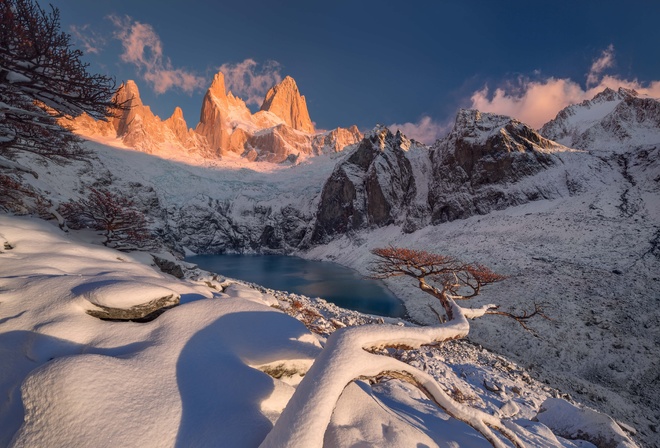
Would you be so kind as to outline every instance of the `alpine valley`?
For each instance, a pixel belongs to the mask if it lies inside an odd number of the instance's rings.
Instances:
[[[226,90],[223,74],[218,72],[205,95],[196,127],[189,128],[179,107],[164,121],[143,104],[136,84],[128,80],[116,95],[131,108],[105,123],[83,115],[66,121],[84,140],[91,159],[61,166],[24,155],[17,162],[39,176],[23,174],[23,181],[52,208],[71,199],[80,199],[90,187],[108,189],[134,199],[164,247],[179,258],[192,253],[266,253],[293,254],[310,259],[334,261],[368,275],[372,249],[392,245],[441,253],[487,265],[509,278],[492,286],[474,301],[501,304],[504,309],[529,309],[533,302],[543,302],[550,320],[533,321],[534,336],[510,320],[495,316],[474,322],[468,340],[513,361],[564,396],[612,416],[631,437],[648,446],[660,444],[660,142],[660,101],[627,89],[605,90],[589,100],[567,107],[538,131],[510,117],[461,109],[449,134],[428,146],[379,125],[363,134],[357,127],[317,131],[294,79],[288,77],[267,92],[260,110],[253,114],[242,100]],[[404,301],[411,322],[433,324],[437,317],[428,310],[431,298],[399,276],[386,280],[387,286]],[[13,205],[13,213],[36,214],[40,206],[29,198]]]

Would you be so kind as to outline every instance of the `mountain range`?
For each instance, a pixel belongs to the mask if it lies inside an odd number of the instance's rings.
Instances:
[[[537,323],[538,339],[507,322],[494,320],[474,325],[469,339],[513,358],[545,380],[636,429],[639,439],[650,445],[658,443],[660,329],[660,101],[627,89],[605,90],[588,101],[565,108],[538,131],[510,117],[471,110],[459,110],[450,134],[428,146],[381,126],[362,134],[356,127],[317,132],[294,80],[288,77],[268,92],[259,111],[253,114],[241,99],[226,91],[223,74],[216,75],[204,98],[198,125],[189,129],[178,107],[170,118],[161,121],[140,99],[137,85],[129,80],[116,95],[132,107],[108,122],[98,122],[81,115],[70,124],[86,138],[94,159],[64,167],[21,161],[39,173],[39,179],[24,179],[55,204],[83,196],[88,186],[103,187],[132,197],[151,222],[162,243],[180,255],[195,253],[250,252],[297,254],[309,258],[333,260],[367,274],[371,249],[390,244],[446,253],[493,267],[510,278],[490,288],[488,300],[512,308],[526,308],[533,302],[547,302],[552,320]],[[387,284],[405,303],[411,320],[432,323],[426,297],[402,279],[392,279]]]
[[[194,129],[188,128],[181,109],[177,107],[170,118],[162,120],[142,103],[137,85],[134,81],[128,81],[120,87],[116,95],[117,102],[128,107],[108,122],[96,121],[85,115],[74,118],[70,125],[81,134],[88,136],[96,135],[119,138],[126,146],[148,153],[157,154],[170,147],[186,153],[196,153],[209,158],[218,158],[228,154],[237,154],[248,161],[295,162],[298,158],[340,151],[346,146],[357,142],[363,137],[355,125],[348,129],[340,128],[325,132],[316,132],[308,112],[305,97],[300,94],[296,83],[291,77],[287,77],[267,92],[260,110],[253,115],[243,100],[226,91],[224,76],[220,71],[214,78],[203,99],[199,122]]]

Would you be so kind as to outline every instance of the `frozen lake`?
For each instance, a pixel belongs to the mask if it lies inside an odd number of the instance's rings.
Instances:
[[[331,262],[310,261],[297,257],[277,255],[251,255],[223,254],[221,255],[200,255],[189,257],[185,261],[197,264],[200,268],[226,276],[258,284],[271,289],[281,290],[313,297],[320,297],[341,307],[366,313],[392,317],[402,317],[406,311],[402,302],[387,289],[381,281],[366,279],[355,271]]]

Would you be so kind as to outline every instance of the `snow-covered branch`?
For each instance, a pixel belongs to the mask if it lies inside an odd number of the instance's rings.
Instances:
[[[324,349],[302,381],[272,430],[262,444],[262,448],[280,447],[321,448],[335,406],[346,386],[356,380],[378,381],[384,378],[393,378],[408,382],[418,388],[433,402],[453,417],[466,423],[479,432],[495,447],[505,447],[503,440],[496,435],[495,431],[518,447],[524,446],[521,440],[496,417],[459,403],[449,396],[430,374],[377,351],[385,349],[413,349],[467,336],[470,328],[468,319],[474,319],[489,314],[507,314],[497,310],[497,305],[490,304],[475,308],[464,308],[457,305],[455,300],[467,300],[479,294],[483,286],[505,279],[483,265],[463,263],[451,257],[403,248],[389,247],[372,251],[377,258],[371,267],[373,277],[380,278],[407,276],[416,280],[419,288],[439,300],[445,313],[444,318],[431,306],[439,321],[439,325],[424,327],[404,327],[388,325],[373,325],[340,329],[330,336]],[[524,320],[542,314],[538,309],[531,313],[511,315],[524,326]]]
[[[324,349],[302,381],[273,428],[261,445],[262,448],[280,447],[301,448],[322,448],[324,436],[335,406],[346,386],[355,380],[392,378],[406,381],[417,387],[437,405],[452,416],[466,423],[482,434],[496,448],[507,446],[491,431],[496,430],[518,447],[524,446],[516,435],[504,426],[498,418],[458,403],[448,395],[431,375],[394,358],[374,353],[370,351],[385,348],[416,348],[467,336],[469,329],[469,324],[460,307],[451,301],[455,318],[446,324],[429,327],[403,327],[388,325],[372,325],[340,329],[330,336]]]

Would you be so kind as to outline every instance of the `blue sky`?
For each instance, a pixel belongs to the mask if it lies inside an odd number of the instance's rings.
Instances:
[[[213,76],[222,66],[235,93],[256,108],[269,85],[288,74],[293,77],[306,97],[311,117],[322,130],[355,124],[363,130],[378,124],[396,124],[409,134],[428,141],[445,132],[459,107],[472,107],[512,115],[537,127],[564,106],[591,96],[606,85],[634,87],[653,96],[660,96],[660,26],[660,2],[651,0],[607,1],[495,1],[487,0],[390,2],[386,1],[281,2],[263,1],[126,1],[52,0],[52,4],[61,10],[62,28],[73,35],[93,70],[115,76],[118,81],[133,79],[138,83],[143,101],[164,119],[179,105],[190,127],[197,125],[202,98]]]

